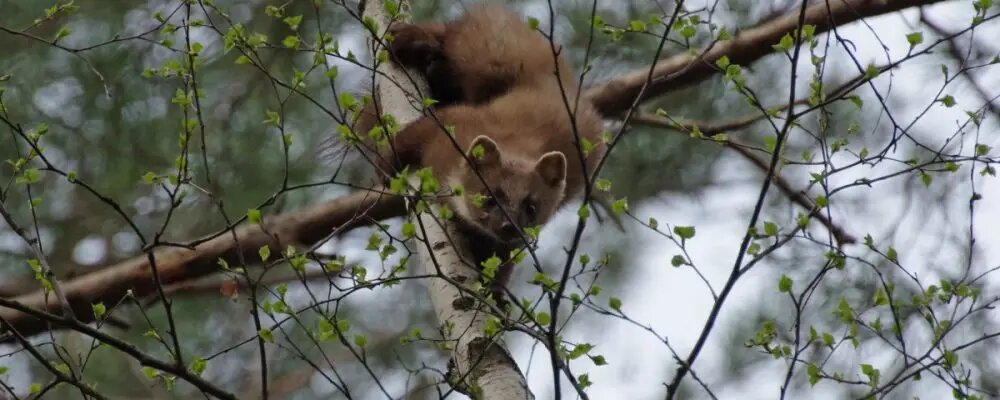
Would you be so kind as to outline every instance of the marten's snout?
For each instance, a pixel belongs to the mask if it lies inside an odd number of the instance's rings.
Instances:
[[[500,229],[500,233],[506,237],[513,237],[517,235],[518,231],[517,227],[509,221],[504,221],[501,225]]]

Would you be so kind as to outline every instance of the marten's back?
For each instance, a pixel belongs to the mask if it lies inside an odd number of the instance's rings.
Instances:
[[[555,55],[549,41],[538,32],[530,28],[518,14],[499,6],[480,6],[470,10],[461,18],[446,25],[443,41],[443,52],[447,59],[452,76],[457,80],[455,87],[463,92],[462,103],[480,103],[491,99],[517,86],[534,85],[541,81],[555,81],[557,66],[560,78],[568,90],[575,90],[573,71],[563,57]]]

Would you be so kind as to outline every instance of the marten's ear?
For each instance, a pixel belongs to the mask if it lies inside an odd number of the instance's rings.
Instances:
[[[474,161],[476,165],[482,166],[495,165],[500,164],[500,151],[497,144],[487,136],[481,135],[475,138],[471,144],[467,152],[468,157]],[[481,148],[481,154],[479,151],[477,148]]]
[[[565,180],[567,172],[567,160],[564,154],[558,151],[553,151],[543,155],[536,163],[535,169],[548,185],[555,186],[561,183]]]

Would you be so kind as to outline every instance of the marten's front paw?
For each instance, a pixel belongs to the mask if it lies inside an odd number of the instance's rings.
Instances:
[[[392,55],[398,63],[409,66],[415,66],[420,67],[424,66],[440,57],[442,52],[442,44],[436,27],[427,27],[423,25],[404,23],[397,23],[390,27],[389,32],[393,37],[390,47]]]

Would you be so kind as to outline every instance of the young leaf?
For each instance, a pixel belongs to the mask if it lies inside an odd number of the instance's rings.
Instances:
[[[692,239],[695,235],[695,226],[674,226],[673,232],[683,239]]]
[[[788,293],[792,290],[793,283],[792,279],[786,275],[782,275],[781,279],[780,277],[778,288],[781,293]]]
[[[267,342],[273,342],[274,340],[273,335],[270,329],[266,328],[261,328],[258,334],[260,338]]]
[[[247,213],[248,219],[252,224],[260,224],[261,222],[261,211],[258,209],[249,209]]]

